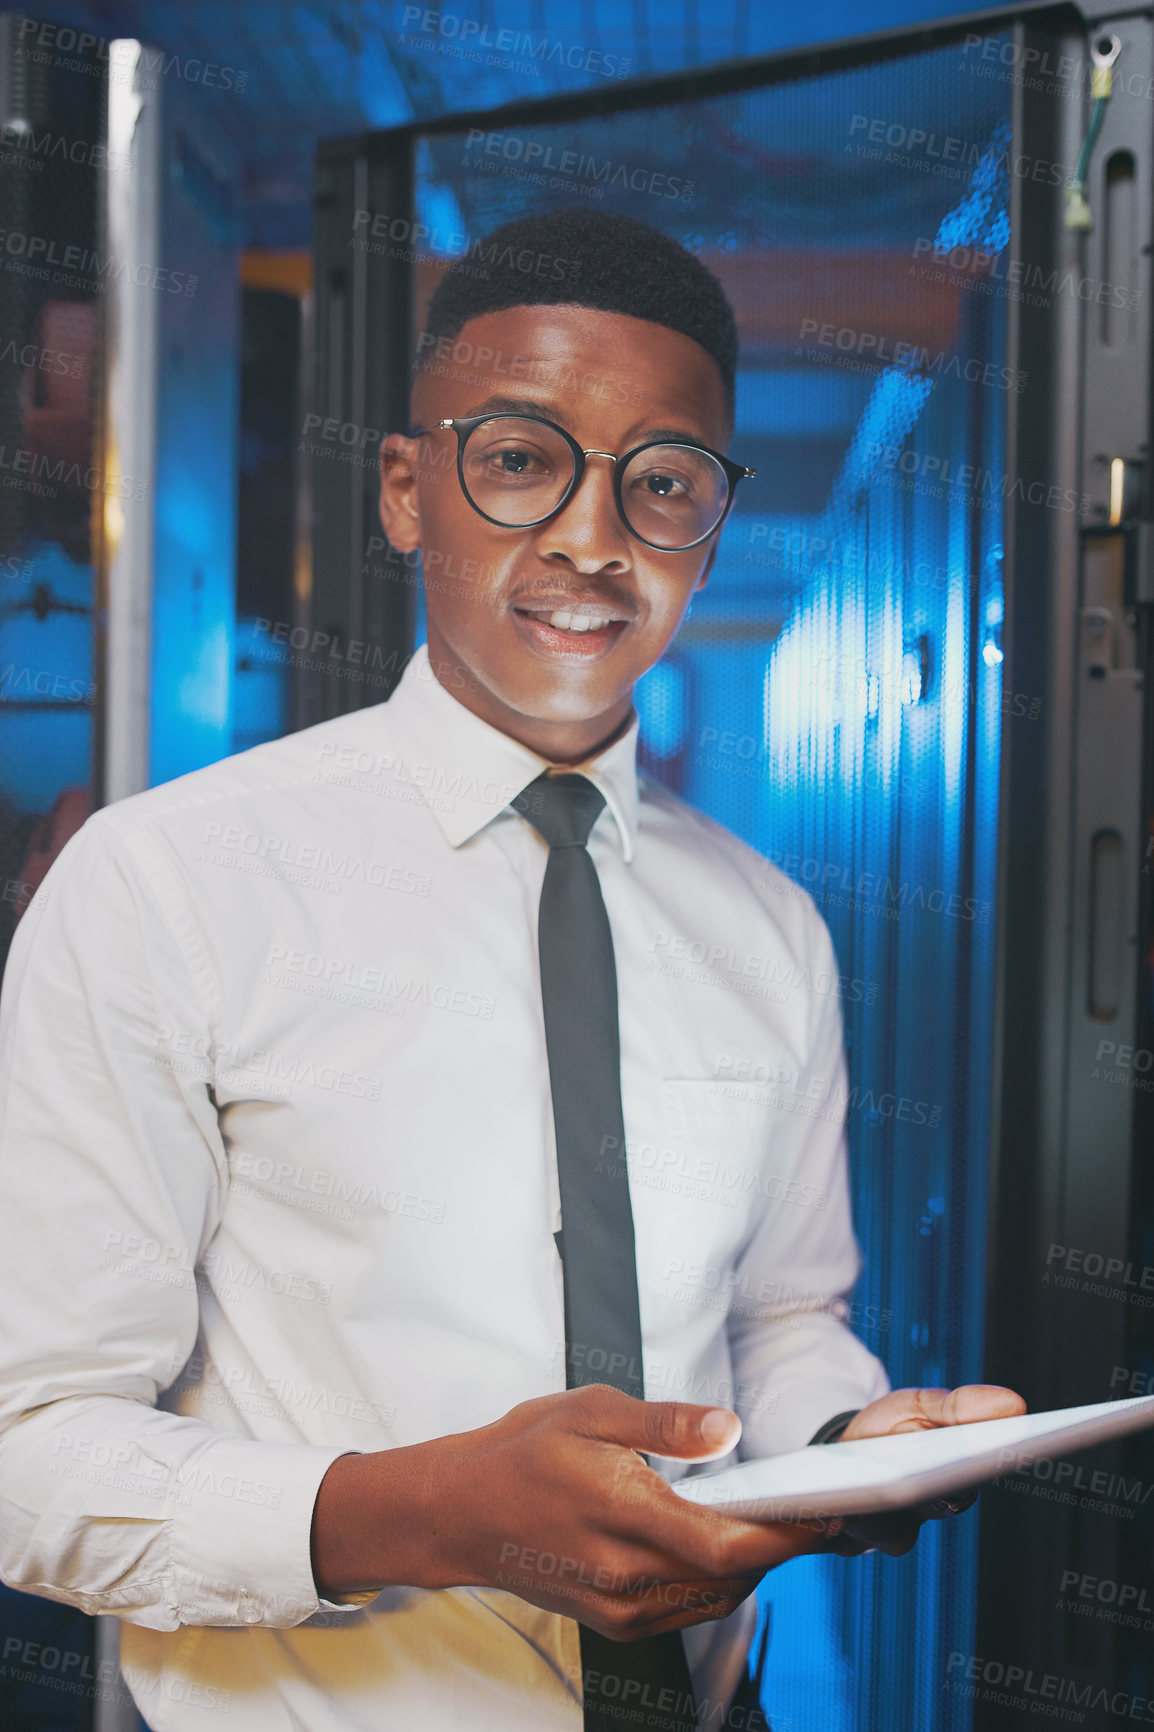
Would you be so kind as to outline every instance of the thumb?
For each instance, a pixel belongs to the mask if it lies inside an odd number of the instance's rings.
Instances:
[[[844,1441],[925,1430],[998,1418],[1014,1417],[1026,1412],[1026,1403],[1018,1393],[1001,1386],[987,1385],[967,1385],[951,1389],[905,1388],[892,1391],[867,1407],[850,1423],[843,1435]]]
[[[737,1444],[743,1425],[737,1414],[726,1408],[685,1403],[640,1400],[604,1386],[591,1386],[588,1393],[597,1397],[591,1416],[591,1430],[601,1439],[621,1444],[643,1453],[686,1460],[707,1460],[727,1453]]]

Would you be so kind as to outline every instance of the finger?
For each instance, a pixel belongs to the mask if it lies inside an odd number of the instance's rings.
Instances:
[[[581,1613],[581,1622],[590,1624],[611,1641],[629,1642],[669,1633],[730,1616],[748,1595],[730,1600],[722,1600],[713,1605],[694,1610],[680,1610],[662,1615],[655,1612],[625,1618],[617,1605],[608,1608],[599,1616]]]
[[[1026,1411],[1026,1405],[1022,1397],[1007,1388],[991,1385],[966,1385],[949,1390],[925,1389],[901,1392],[914,1398],[908,1421],[894,1429],[901,1430],[921,1429],[978,1422],[990,1419],[1015,1416]]]
[[[605,1385],[590,1385],[569,1397],[584,1435],[623,1445],[631,1449],[670,1458],[690,1460],[707,1460],[732,1451],[741,1437],[742,1424],[737,1414],[726,1408],[685,1403],[642,1401]]]
[[[903,1556],[913,1549],[917,1542],[920,1532],[921,1523],[911,1523],[901,1529],[896,1530],[884,1539],[880,1539],[874,1543],[874,1549],[893,1557]]]
[[[847,1558],[859,1557],[873,1548],[864,1541],[856,1539],[848,1533],[844,1533],[832,1540],[824,1549],[831,1554]]]
[[[645,1635],[652,1635],[730,1616],[755,1589],[762,1578],[761,1572],[755,1571],[731,1580],[670,1584],[662,1593],[646,1595],[625,1606],[619,1603],[615,1614],[617,1618],[628,1617],[632,1628],[640,1628]]]
[[[946,1396],[950,1391],[902,1388],[888,1393],[859,1412],[846,1427],[842,1441],[849,1442],[859,1439],[885,1436],[912,1430],[928,1429],[940,1422],[932,1416],[934,1408],[931,1398]]]
[[[764,1572],[797,1555],[815,1550],[826,1524],[816,1519],[746,1521],[681,1498],[670,1484],[633,1451],[607,1446],[607,1472],[596,1520],[597,1531],[639,1548],[642,1555],[658,1564],[668,1562],[671,1574],[696,1574],[714,1579],[754,1569]],[[598,1385],[580,1393],[595,1394],[639,1406],[681,1408],[687,1404],[643,1404]],[[603,1421],[607,1402],[590,1415],[590,1423]]]
[[[648,1593],[658,1593],[664,1585],[680,1584],[684,1588],[719,1590],[744,1582],[751,1589],[776,1563],[787,1561],[780,1539],[772,1548],[771,1556],[766,1560],[766,1529],[762,1528],[758,1537],[761,1554],[750,1568],[733,1567],[722,1574],[712,1571],[706,1573],[693,1566],[685,1557],[649,1544],[616,1539],[607,1550],[603,1542],[599,1552],[603,1564],[597,1575],[597,1584],[612,1595],[635,1599]],[[797,1547],[812,1549],[819,1536],[809,1530],[800,1539],[791,1529],[789,1557],[795,1555]],[[588,1567],[584,1575],[591,1578],[593,1571]]]
[[[842,1523],[831,1524],[822,1520],[747,1521],[691,1505],[691,1525],[683,1529],[676,1512],[669,1518],[677,1555],[712,1577],[755,1571],[763,1574],[800,1555],[820,1550],[831,1534],[840,1531]]]
[[[810,1521],[754,1522],[732,1517],[682,1498],[653,1470],[638,1461],[634,1469],[619,1476],[615,1496],[605,1506],[598,1525],[655,1562],[672,1560],[672,1572],[715,1579],[754,1570],[764,1572],[797,1555],[814,1550],[825,1530],[824,1524]]]
[[[726,1581],[637,1581],[629,1593],[608,1592],[575,1584],[522,1585],[518,1590],[522,1597],[547,1609],[578,1620],[616,1641],[633,1641],[643,1636],[728,1616],[756,1587],[761,1575],[756,1573]]]
[[[925,1517],[921,1510],[911,1509],[850,1518],[847,1522],[845,1531],[849,1538],[860,1543],[867,1548],[880,1550],[890,1555],[903,1555],[915,1544]]]
[[[906,1388],[893,1391],[861,1411],[846,1428],[843,1441],[899,1434],[944,1426],[1019,1415],[1027,1410],[1024,1400],[1012,1390],[992,1385],[968,1385],[953,1389]]]
[[[761,1572],[753,1571],[722,1579],[656,1579],[649,1576],[631,1577],[621,1593],[612,1597],[635,1608],[654,1606],[661,1617],[684,1613],[700,1615],[711,1613],[719,1603],[736,1604],[754,1590],[761,1579]]]
[[[980,1487],[971,1491],[953,1493],[949,1497],[943,1496],[917,1506],[916,1512],[921,1520],[941,1520],[964,1512],[973,1506],[979,1495]]]
[[[976,1384],[958,1387],[946,1393],[941,1405],[942,1416],[936,1424],[964,1424],[1017,1416],[1027,1412],[1027,1403],[1018,1393],[1006,1387],[986,1384]]]
[[[709,1608],[694,1612],[685,1611],[657,1620],[645,1629],[645,1634],[655,1636],[690,1627],[699,1623],[716,1621],[732,1615],[753,1590],[751,1589],[730,1599],[722,1599]]]

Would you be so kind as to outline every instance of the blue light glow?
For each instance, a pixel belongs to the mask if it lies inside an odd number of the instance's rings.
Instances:
[[[685,673],[675,661],[666,660],[656,664],[634,687],[634,704],[639,716],[642,737],[648,750],[657,758],[670,758],[683,746],[688,722]]]

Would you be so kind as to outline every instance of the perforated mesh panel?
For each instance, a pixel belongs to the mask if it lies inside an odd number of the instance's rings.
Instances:
[[[21,43],[17,18],[4,18],[3,75],[0,80],[6,143],[0,182],[0,226],[6,239],[0,275],[0,967],[16,923],[55,850],[89,810],[92,778],[93,648],[91,520],[105,495],[95,451],[100,326],[96,277],[86,266],[97,246],[96,148],[102,137],[103,84],[97,64],[75,56],[72,68],[42,63]]]

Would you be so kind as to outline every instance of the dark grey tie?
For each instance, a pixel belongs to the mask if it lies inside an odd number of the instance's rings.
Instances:
[[[556,1137],[561,1209],[567,1388],[602,1382],[640,1399],[645,1395],[633,1223],[626,1169],[621,1091],[617,983],[611,932],[596,869],[585,845],[605,797],[581,774],[545,772],[510,803],[550,843],[538,921],[541,988]],[[696,1732],[697,1717],[682,1637],[676,1631],[634,1642],[615,1643],[580,1625],[585,1732],[635,1732],[640,1724],[659,1732]]]

